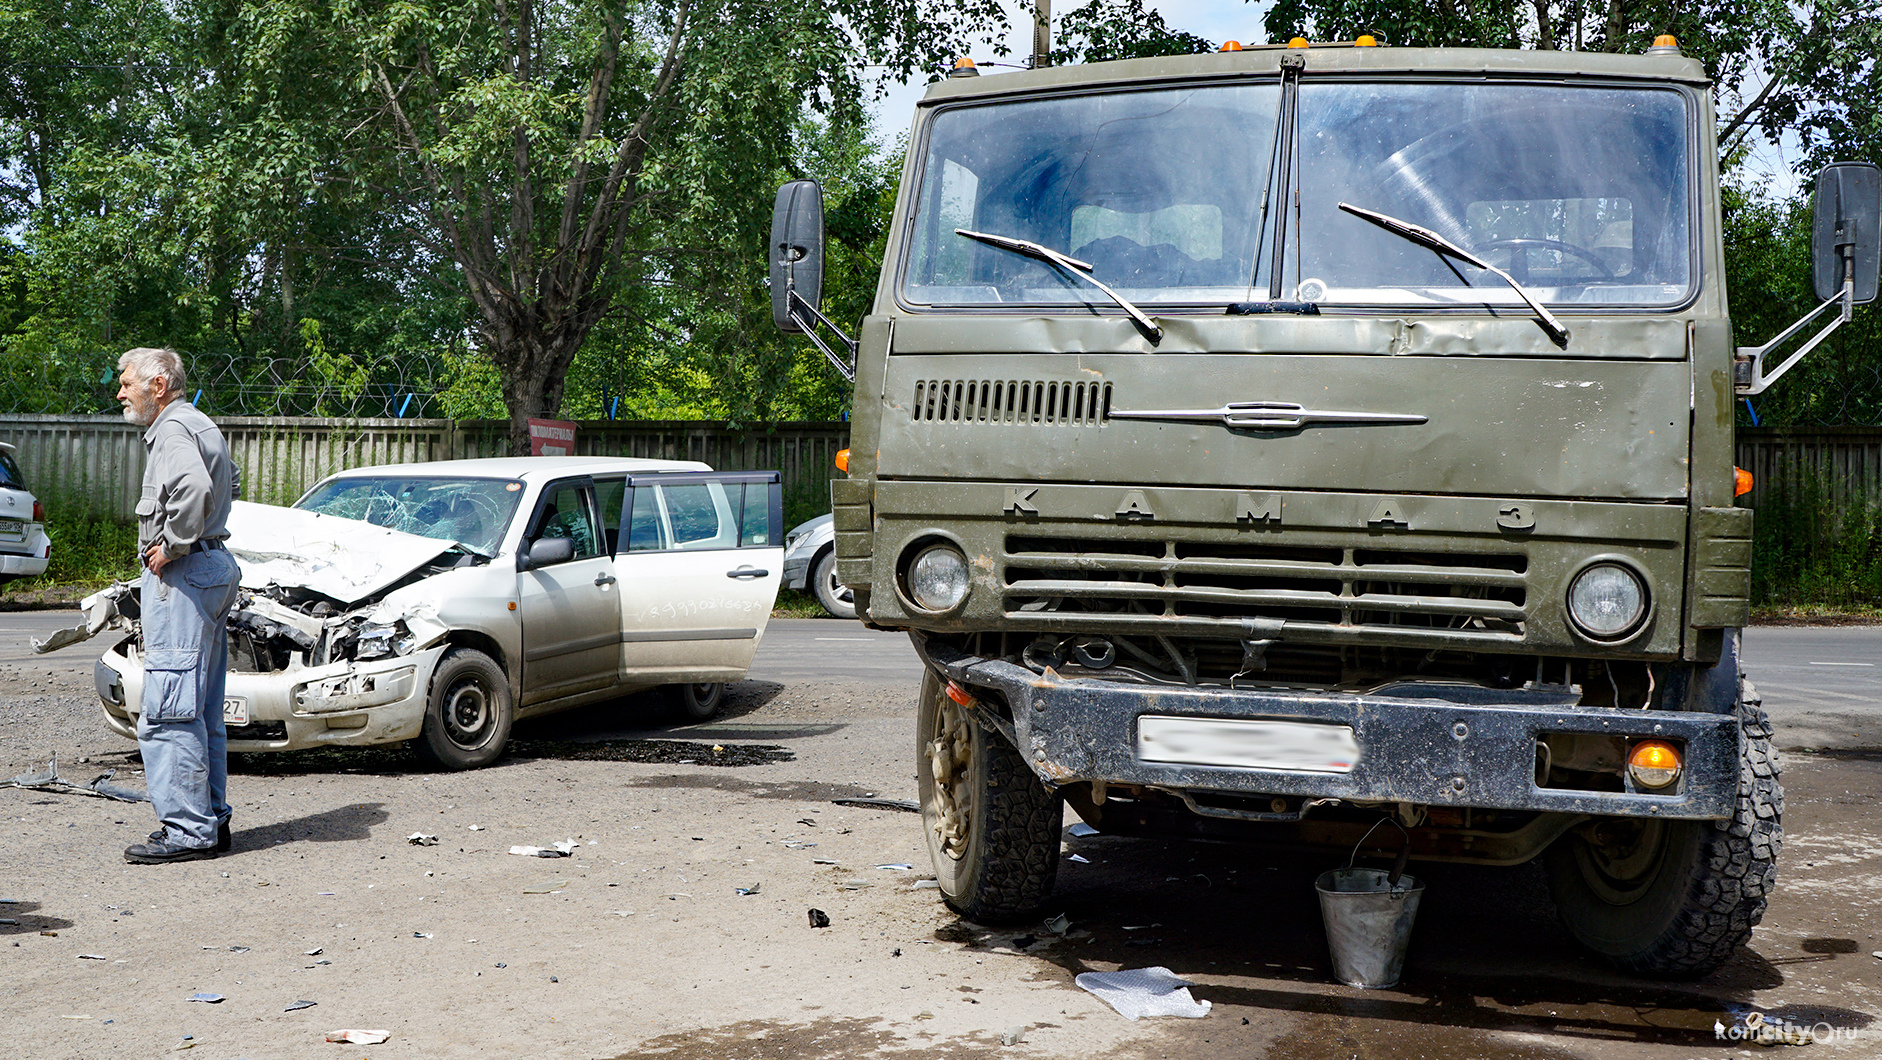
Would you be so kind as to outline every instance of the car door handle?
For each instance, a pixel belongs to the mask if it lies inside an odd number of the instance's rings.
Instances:
[[[597,586],[603,586],[616,583],[617,579],[612,575],[603,571],[595,576],[594,583]]]
[[[764,569],[743,568],[727,572],[727,577],[736,579],[747,578],[760,578],[768,576],[769,571]]]

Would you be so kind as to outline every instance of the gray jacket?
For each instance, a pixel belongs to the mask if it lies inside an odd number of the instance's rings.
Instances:
[[[224,436],[211,420],[187,401],[178,399],[165,406],[144,434],[147,456],[140,499],[136,507],[141,552],[146,552],[151,544],[161,542],[167,555],[173,559],[186,554],[197,541],[225,539],[236,474]]]

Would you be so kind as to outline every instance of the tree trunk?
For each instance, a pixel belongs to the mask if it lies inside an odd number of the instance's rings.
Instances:
[[[528,422],[531,418],[554,419],[559,416],[565,390],[567,372],[583,340],[601,314],[599,307],[589,312],[551,312],[541,302],[517,307],[513,319],[486,322],[479,332],[479,345],[501,372],[504,402],[509,410],[509,447],[511,455],[524,456],[531,454]],[[565,323],[558,327],[543,327],[543,318],[560,319]]]

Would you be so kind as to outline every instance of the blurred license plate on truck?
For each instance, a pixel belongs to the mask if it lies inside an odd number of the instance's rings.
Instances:
[[[1353,730],[1345,725],[1267,720],[1141,716],[1138,722],[1137,757],[1144,761],[1299,772],[1349,773],[1359,760],[1359,749]]]

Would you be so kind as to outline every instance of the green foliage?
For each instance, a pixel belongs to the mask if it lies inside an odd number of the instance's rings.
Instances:
[[[1126,59],[1211,52],[1216,45],[1208,39],[1168,26],[1159,10],[1145,10],[1143,0],[1090,0],[1064,13],[1057,26],[1058,45],[1051,51],[1054,64],[1090,63]]]
[[[1752,598],[1754,605],[1798,605],[1882,607],[1882,503],[1861,497],[1838,497],[1820,477],[1804,473],[1786,480],[1789,486],[1760,497],[1754,522]]]

